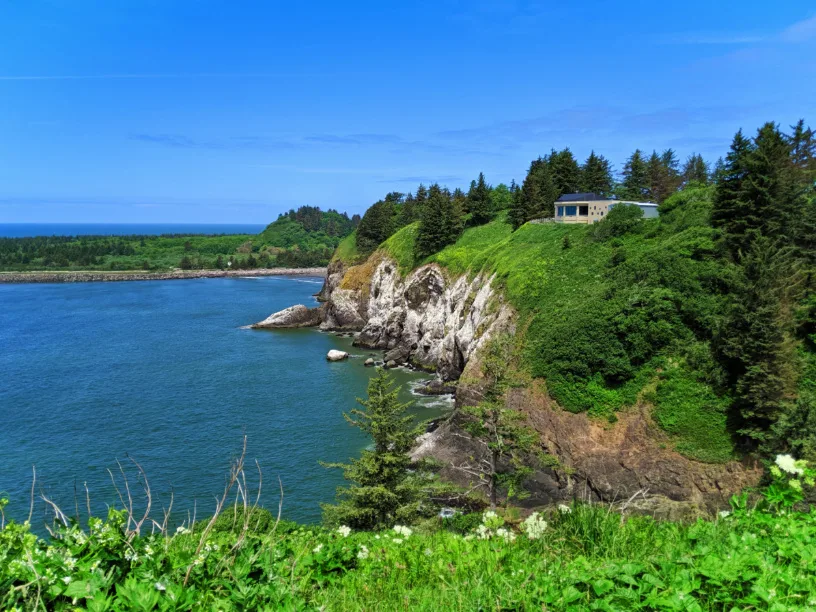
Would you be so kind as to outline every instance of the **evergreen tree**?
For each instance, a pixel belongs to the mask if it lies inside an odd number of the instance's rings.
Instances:
[[[712,225],[716,228],[720,229],[722,242],[732,257],[736,257],[739,250],[743,245],[746,226],[744,218],[744,203],[740,200],[747,173],[747,160],[753,148],[752,144],[739,129],[734,137],[725,162],[719,171],[712,211]]]
[[[661,155],[661,162],[663,166],[666,179],[665,194],[664,198],[678,190],[682,180],[679,169],[679,161],[674,150],[670,148],[663,151]]]
[[[409,524],[431,511],[426,490],[429,485],[422,470],[411,469],[409,453],[423,429],[407,411],[408,405],[398,401],[399,388],[394,388],[392,380],[384,370],[379,370],[369,382],[367,400],[357,400],[363,409],[354,409],[343,415],[347,422],[372,438],[373,448],[363,450],[360,457],[347,464],[329,462],[325,467],[342,469],[345,479],[353,484],[337,489],[337,504],[323,506],[324,522],[330,526],[344,525],[361,530],[388,528],[398,523]]]
[[[522,485],[524,479],[532,471],[524,462],[525,456],[532,451],[537,435],[523,423],[525,417],[520,412],[506,407],[504,397],[511,381],[510,366],[512,359],[511,336],[499,336],[491,341],[487,348],[483,363],[484,389],[481,402],[475,406],[462,407],[463,427],[481,449],[481,454],[461,464],[450,467],[466,474],[484,489],[491,508],[496,509],[500,489],[506,490],[507,499],[524,497]]]
[[[460,207],[453,199],[450,193],[436,184],[430,187],[427,200],[421,211],[418,231],[415,245],[417,257],[421,259],[439,251],[446,246],[456,241],[461,233],[462,229],[462,212]]]
[[[466,199],[467,203],[467,210],[471,213],[470,224],[474,226],[481,225],[490,221],[493,215],[492,204],[490,197],[490,188],[486,183],[484,174],[480,173],[477,181],[473,181],[469,192]]]
[[[728,290],[728,302],[724,319],[714,341],[714,351],[726,371],[735,394],[734,413],[731,419],[737,433],[745,437],[751,446],[772,450],[771,427],[781,415],[784,385],[782,375],[784,361],[782,353],[784,336],[780,318],[780,279],[785,278],[790,265],[787,252],[779,251],[771,239],[760,237],[753,242],[750,252],[744,255],[739,265],[734,268]]]
[[[678,163],[675,153],[672,149],[668,149],[659,155],[654,150],[647,163],[648,188],[647,193],[650,200],[660,203],[677,190],[680,183],[680,176],[677,169]]]
[[[813,190],[816,179],[816,136],[811,128],[805,127],[804,120],[800,119],[796,125],[790,127],[794,131],[788,139],[791,152],[791,157],[794,167],[799,171],[798,174],[801,185],[808,190]]]
[[[740,237],[740,247],[746,252],[750,246],[751,242],[761,235],[769,237],[788,236],[801,206],[800,191],[794,167],[791,163],[790,147],[784,136],[775,124],[769,122],[759,129],[753,148],[746,158],[746,176],[739,195],[741,205],[743,233]]]
[[[579,165],[569,148],[565,148],[557,153],[554,149],[548,159],[552,181],[556,194],[554,200],[564,194],[578,192],[580,187],[581,173]]]
[[[414,222],[419,218],[419,207],[416,200],[412,194],[408,193],[405,198],[404,201],[401,214],[401,225],[405,226]]]
[[[360,253],[369,253],[375,250],[379,245],[396,231],[397,227],[396,208],[394,202],[381,200],[370,207],[363,216],[357,228],[356,243]]]
[[[649,187],[649,169],[641,151],[638,149],[627,159],[622,172],[621,194],[624,199],[638,201],[642,201],[648,197]]]
[[[701,155],[697,154],[693,154],[689,156],[684,164],[681,174],[682,184],[687,185],[694,183],[704,185],[709,184],[709,169],[707,164]]]
[[[526,178],[521,188],[517,193],[510,215],[511,224],[516,229],[526,222],[537,217],[552,217],[554,213],[554,203],[557,197],[550,172],[549,163],[544,159],[540,157],[532,162]]]
[[[584,163],[581,169],[581,178],[579,191],[584,192],[594,193],[601,197],[607,197],[611,195],[613,187],[613,178],[610,164],[608,160],[602,156],[598,156],[592,151]]]

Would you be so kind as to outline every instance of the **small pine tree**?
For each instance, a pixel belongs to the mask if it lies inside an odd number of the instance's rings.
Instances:
[[[554,203],[558,196],[553,183],[549,165],[546,159],[540,158],[532,162],[526,178],[514,201],[514,205],[511,211],[510,218],[515,230],[526,222],[537,217],[552,217],[554,213]]]
[[[709,182],[710,176],[708,165],[700,154],[693,154],[689,156],[684,164],[681,174],[682,185],[688,185],[693,183],[706,186]]]
[[[744,241],[745,228],[744,213],[745,203],[741,199],[743,184],[747,175],[747,159],[753,148],[753,144],[739,130],[735,135],[725,161],[721,168],[717,172],[718,176],[712,211],[712,225],[721,230],[721,240],[732,257],[736,257]]]
[[[417,257],[421,259],[439,251],[446,246],[456,241],[463,230],[462,212],[459,204],[453,200],[452,195],[446,190],[436,184],[431,186],[428,192],[428,197],[420,213],[420,219],[415,246]]]
[[[467,210],[471,213],[470,224],[473,226],[481,225],[490,221],[493,215],[492,205],[490,197],[490,188],[486,183],[484,174],[480,173],[478,179],[471,184],[471,188],[467,196]]]
[[[337,489],[337,503],[322,505],[324,521],[328,526],[346,525],[359,530],[388,528],[398,523],[409,524],[432,510],[427,493],[429,482],[422,466],[412,466],[409,453],[422,429],[407,412],[408,405],[400,403],[398,398],[399,388],[394,388],[392,378],[380,368],[368,384],[368,398],[357,402],[363,407],[343,414],[346,421],[371,437],[374,447],[362,451],[360,458],[351,459],[350,463],[324,463],[325,467],[342,469],[345,479],[353,484]]]
[[[512,337],[501,336],[492,340],[487,348],[483,366],[485,385],[481,402],[476,406],[462,407],[463,427],[483,449],[482,456],[452,467],[477,480],[486,493],[491,508],[496,508],[501,488],[506,491],[508,500],[514,497],[519,498],[524,497],[523,480],[533,471],[525,463],[524,459],[533,448],[536,440],[535,431],[523,424],[524,417],[520,412],[506,407],[504,397],[511,383]]]

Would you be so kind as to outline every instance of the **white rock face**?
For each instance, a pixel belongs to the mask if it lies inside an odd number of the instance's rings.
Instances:
[[[350,330],[361,330],[365,324],[365,321],[359,312],[359,297],[358,292],[345,289],[334,289],[331,293],[330,299],[327,305],[324,319],[320,326],[323,329],[341,330],[345,329]]]
[[[377,268],[372,278],[368,303],[367,321],[355,343],[362,346],[388,350],[385,359],[403,363],[407,361],[438,371],[444,380],[458,379],[468,361],[478,348],[484,344],[498,328],[511,329],[512,310],[492,288],[492,279],[480,275],[469,281],[464,275],[449,285],[437,264],[424,265],[402,280],[394,262],[385,259]]]
[[[327,354],[326,359],[333,362],[336,361],[341,361],[346,359],[350,356],[347,352],[336,350],[330,350]]]

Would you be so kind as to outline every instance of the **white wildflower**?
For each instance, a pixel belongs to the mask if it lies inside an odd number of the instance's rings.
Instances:
[[[546,529],[547,525],[546,521],[543,518],[538,512],[534,512],[523,521],[522,526],[522,531],[526,534],[529,539],[533,540],[540,539],[543,535]]]
[[[475,539],[473,534],[469,534],[465,536],[464,535],[463,540],[468,541]]]
[[[343,526],[338,527],[337,532],[344,537],[344,538],[349,536],[351,532],[351,528],[345,525],[341,525]]]
[[[409,527],[400,525],[395,525],[393,529],[396,533],[405,537],[409,537],[413,532]]]
[[[324,544],[320,543],[313,549],[313,553],[315,554],[319,553],[322,549]]]
[[[357,554],[357,558],[362,559],[367,559],[369,555],[369,551],[367,547],[365,545],[361,545],[359,550]]]
[[[152,556],[154,552],[150,546],[148,544],[145,548],[145,552],[148,556]]]
[[[393,538],[392,542],[393,541],[396,544],[400,544],[404,541],[402,539],[398,538]]]
[[[489,539],[492,534],[491,530],[487,528],[484,524],[478,526],[476,530],[476,534],[479,539]]]
[[[727,510],[723,510],[718,513],[719,517],[723,519],[728,517],[731,515],[731,511]]]
[[[380,535],[375,535],[375,539],[379,540],[380,539]]]
[[[62,580],[66,585],[70,583],[71,582],[71,578],[70,576],[66,576],[62,578]]]
[[[433,552],[430,548],[426,548],[424,551],[424,554],[429,557],[432,556]]]
[[[191,531],[183,526],[179,526],[176,530],[176,533],[180,535],[189,534],[190,532]]]
[[[135,552],[131,550],[127,550],[124,555],[125,559],[132,562],[138,560],[138,556]]]
[[[563,504],[559,504],[558,507],[559,512],[563,514],[570,514],[572,511],[571,507],[567,505]]]
[[[797,463],[795,459],[791,455],[786,454],[782,455],[777,455],[775,462],[780,469],[790,474],[802,475],[804,471]]]
[[[483,515],[483,521],[488,521],[494,519],[498,517],[497,513],[494,511],[486,511]]]
[[[165,585],[164,585],[160,582],[156,582],[154,586],[158,591],[165,591],[166,589]]]
[[[496,535],[500,537],[506,541],[510,542],[514,541],[516,537],[515,533],[504,528],[500,528],[496,530]]]

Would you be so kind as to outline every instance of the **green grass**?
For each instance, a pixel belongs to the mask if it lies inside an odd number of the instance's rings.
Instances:
[[[676,450],[689,457],[712,462],[724,462],[734,458],[733,443],[726,429],[727,413],[730,403],[730,398],[717,396],[708,385],[699,381],[689,370],[673,363],[659,375],[659,381],[654,392],[647,396],[655,405],[653,416],[656,422],[671,436]]]
[[[419,262],[415,262],[415,242],[418,230],[418,223],[414,223],[400,229],[386,240],[380,247],[384,251],[397,262],[401,273],[404,275],[417,266]]]
[[[349,265],[353,265],[360,262],[361,256],[357,249],[356,240],[356,231],[341,240],[332,258],[332,261],[341,261]]]
[[[743,511],[730,518],[686,524],[653,521],[645,517],[622,518],[603,507],[579,505],[545,517],[548,524],[538,539],[530,539],[521,524],[512,521],[502,527],[515,537],[512,541],[497,534],[495,526],[486,539],[445,531],[440,520],[425,523],[409,534],[392,531],[340,533],[286,522],[277,526],[271,516],[253,516],[244,538],[240,521],[224,520],[204,538],[204,530],[130,537],[126,534],[124,513],[112,511],[106,523],[95,519],[90,532],[74,527],[62,530],[59,537],[46,542],[30,534],[27,527],[11,523],[0,531],[0,605],[3,609],[94,610],[428,610],[813,610],[816,603],[816,515],[790,512],[782,516]]]

